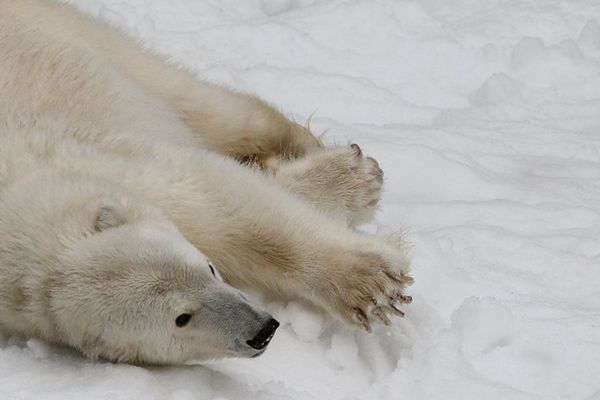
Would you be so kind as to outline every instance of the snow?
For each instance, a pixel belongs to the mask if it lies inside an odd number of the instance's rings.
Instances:
[[[283,324],[263,357],[166,368],[131,366],[89,361],[73,351],[34,341],[0,335],[0,399],[334,399],[545,399],[600,399],[600,48],[600,3],[596,0],[236,0],[72,0],[86,12],[107,19],[143,39],[144,43],[212,80],[256,93],[302,122],[312,115],[311,127],[330,143],[355,142],[378,159],[386,174],[386,190],[377,223],[364,228],[370,231],[391,231],[409,227],[416,283],[409,290],[415,301],[390,328],[378,327],[372,335],[348,330],[309,306],[293,302],[266,305]]]

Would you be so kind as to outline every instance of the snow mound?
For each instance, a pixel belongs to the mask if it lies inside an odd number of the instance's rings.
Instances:
[[[518,101],[521,97],[521,85],[502,72],[494,74],[483,83],[471,97],[471,104],[476,105],[490,105]]]

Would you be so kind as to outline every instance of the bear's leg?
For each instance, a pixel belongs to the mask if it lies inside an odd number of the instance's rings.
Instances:
[[[242,161],[256,163],[267,170],[274,160],[297,158],[323,146],[320,140],[313,135],[307,128],[290,120],[277,110],[258,98],[250,95],[240,93],[199,80],[190,82],[190,89],[178,94],[170,103],[179,113],[182,119],[195,133],[203,146],[219,153]]]
[[[269,293],[280,293],[292,298],[299,297],[320,305],[347,322],[368,328],[375,318],[387,323],[389,313],[401,315],[398,305],[411,299],[402,292],[411,281],[405,243],[398,237],[383,237],[367,235],[352,231],[343,223],[322,213],[262,174],[210,153],[179,160],[183,172],[168,175],[156,174],[154,181],[145,183],[139,180],[139,172],[130,171],[125,175],[133,181],[123,183],[127,186],[137,187],[148,184],[146,195],[153,198],[174,220],[188,240],[199,248],[215,265],[227,282],[239,288],[254,287]]]
[[[327,212],[332,216],[341,218],[350,226],[355,226],[361,223],[369,222],[374,216],[380,197],[383,184],[383,173],[376,160],[370,157],[365,157],[357,144],[346,147],[329,148],[315,151],[300,159],[281,163],[275,170],[275,177],[286,189],[308,201],[316,207]]]

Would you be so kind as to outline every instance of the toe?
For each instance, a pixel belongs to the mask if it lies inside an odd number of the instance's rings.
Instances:
[[[362,153],[363,155],[361,148],[356,144],[354,143],[350,146],[354,153],[356,157],[362,157]]]

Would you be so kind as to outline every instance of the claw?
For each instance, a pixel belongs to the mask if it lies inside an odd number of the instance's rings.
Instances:
[[[372,331],[367,315],[361,309],[357,308],[355,308],[355,315],[357,319],[361,324],[367,332],[371,333]]]
[[[400,292],[396,292],[389,296],[388,297],[391,303],[392,302],[399,302],[404,304],[408,304],[412,303],[413,297],[408,295],[404,295]]]
[[[405,313],[401,310],[392,302],[390,302],[389,305],[390,311],[394,313],[396,315],[400,317],[404,317],[405,315]]]
[[[390,319],[386,315],[384,310],[378,307],[372,311],[374,315],[378,317],[386,326],[391,324],[391,323]]]
[[[412,279],[408,276],[404,275],[404,273],[397,274],[397,273],[390,271],[385,271],[385,274],[391,279],[399,283],[404,284],[408,284],[412,283]]]
[[[407,275],[403,272],[401,272],[400,275],[400,280],[408,285],[412,285],[414,283],[414,279],[411,277]]]
[[[399,295],[398,297],[399,301],[405,304],[409,304],[413,301],[412,296],[404,295]]]

